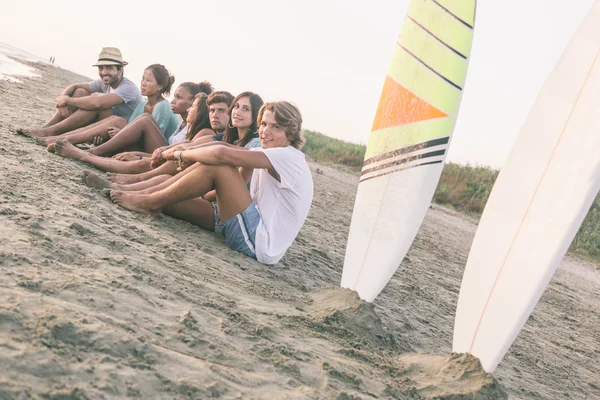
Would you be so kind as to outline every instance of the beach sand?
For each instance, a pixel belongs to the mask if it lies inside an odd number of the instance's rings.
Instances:
[[[311,212],[293,247],[276,267],[268,267],[228,249],[218,236],[165,216],[154,218],[125,211],[82,183],[82,172],[94,170],[89,166],[51,154],[31,140],[13,133],[14,128],[40,125],[52,115],[56,95],[68,84],[88,79],[43,63],[31,64],[41,78],[20,77],[21,83],[0,81],[0,153],[3,171],[0,185],[0,399],[81,399],[126,398],[157,399],[416,399],[420,398],[477,399],[513,398],[518,399],[600,399],[600,276],[595,266],[567,255],[524,329],[492,377],[482,371],[476,359],[466,355],[451,355],[452,327],[462,274],[477,221],[445,208],[432,206],[408,255],[395,276],[372,305],[360,301],[352,291],[339,289],[347,234],[358,177],[310,161],[316,191]]]

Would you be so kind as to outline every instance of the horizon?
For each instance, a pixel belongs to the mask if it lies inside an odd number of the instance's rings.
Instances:
[[[298,105],[304,117],[304,129],[322,133],[330,137],[357,144],[367,144],[392,51],[406,14],[409,0],[383,0],[375,5],[349,4],[340,0],[280,3],[273,0],[260,0],[251,4],[235,0],[224,10],[216,4],[187,4],[172,2],[170,10],[185,10],[185,15],[209,15],[223,18],[202,18],[202,26],[190,28],[190,34],[183,33],[184,23],[165,23],[165,16],[149,4],[135,0],[119,6],[120,12],[110,21],[123,29],[98,31],[80,12],[96,10],[97,2],[68,0],[58,9],[40,0],[25,0],[5,6],[0,19],[0,41],[46,60],[56,57],[55,65],[94,79],[96,72],[92,66],[102,46],[119,46],[127,62],[126,76],[137,84],[145,66],[157,62],[164,64],[176,78],[176,82],[209,80],[217,89],[228,90],[234,95],[247,89],[258,93],[267,101],[286,99]],[[477,12],[472,53],[462,102],[446,162],[501,168],[530,109],[551,70],[595,0],[580,0],[567,4],[557,1],[536,0],[525,4],[513,0],[499,4],[480,2]],[[159,27],[149,44],[142,35],[149,25]]]

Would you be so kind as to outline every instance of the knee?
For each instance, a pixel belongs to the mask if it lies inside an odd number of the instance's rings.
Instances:
[[[126,126],[128,122],[128,121],[121,117],[117,116],[113,116],[114,118],[114,123],[116,127],[122,128]]]
[[[123,118],[118,116],[112,115],[106,119],[108,120],[106,121],[110,122],[111,126],[116,126],[114,127],[123,128],[126,124],[127,126],[127,121]]]
[[[77,88],[73,93],[71,97],[82,97],[89,96],[90,94],[90,92],[83,88]]]

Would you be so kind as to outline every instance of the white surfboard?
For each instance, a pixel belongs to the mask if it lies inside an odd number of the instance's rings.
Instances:
[[[373,301],[390,279],[406,254],[423,220],[440,177],[462,96],[472,42],[476,0],[411,0],[384,85],[368,145],[356,198],[347,246],[341,286],[357,291],[362,300]]]
[[[478,227],[466,266],[459,297],[454,330],[453,351],[471,353],[479,358],[484,369],[490,373],[494,370],[522,328],[565,254],[600,188],[600,1],[592,9],[576,33],[546,82],[535,103],[494,186]]]

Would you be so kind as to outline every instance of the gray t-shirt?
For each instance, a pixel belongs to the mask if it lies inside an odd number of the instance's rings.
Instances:
[[[119,86],[115,89],[108,85],[104,84],[101,78],[89,83],[89,84],[93,92],[108,94],[109,93],[113,93],[119,96],[124,102],[115,106],[114,106],[112,110],[113,115],[120,116],[128,121],[133,111],[137,106],[137,105],[143,101],[143,98],[140,91],[134,83],[127,78],[123,77]]]

